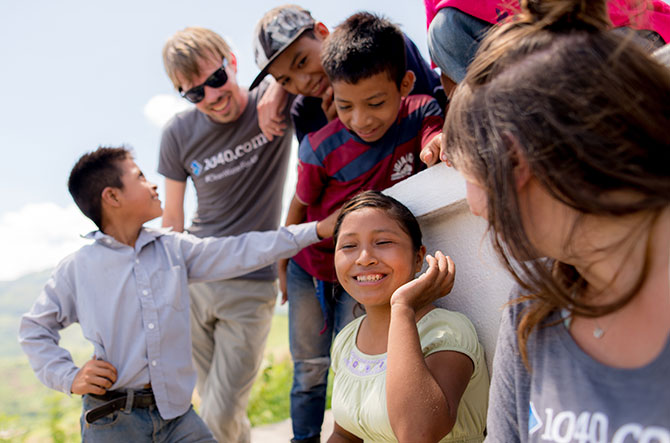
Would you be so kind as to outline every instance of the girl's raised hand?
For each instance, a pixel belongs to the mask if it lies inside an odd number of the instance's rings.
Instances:
[[[391,306],[398,305],[404,305],[416,311],[440,298],[450,292],[453,287],[455,275],[455,265],[453,261],[450,257],[446,256],[440,251],[436,251],[435,256],[427,255],[425,260],[428,264],[428,268],[425,273],[398,288],[393,294],[390,301]]]

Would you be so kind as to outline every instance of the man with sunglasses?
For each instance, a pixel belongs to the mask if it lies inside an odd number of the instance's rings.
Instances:
[[[281,89],[278,85],[263,84],[251,92],[236,82],[237,60],[223,39],[208,29],[192,27],[178,32],[167,41],[163,50],[164,66],[175,87],[185,99],[195,104],[195,108],[176,115],[165,127],[161,142],[158,172],[165,176],[166,197],[163,224],[179,231],[184,229],[184,197],[187,178],[191,178],[197,193],[197,212],[188,231],[198,237],[235,235],[252,230],[275,230],[279,225],[283,191],[293,131],[287,131],[283,136],[267,137],[259,130],[257,105],[262,96],[272,94],[271,88]],[[193,358],[197,371],[197,388],[201,398],[201,415],[219,442],[249,442],[250,432],[246,411],[250,389],[260,364],[274,309],[277,292],[275,268],[265,268],[237,279],[190,285]]]

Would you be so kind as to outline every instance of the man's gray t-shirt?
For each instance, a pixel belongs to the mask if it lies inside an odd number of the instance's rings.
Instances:
[[[217,123],[195,108],[178,114],[165,126],[161,142],[158,172],[167,178],[178,181],[185,181],[190,176],[195,187],[197,196],[197,210],[188,231],[199,237],[236,235],[250,231],[262,231],[278,229],[280,221],[283,192],[291,146],[292,130],[287,130],[285,134],[270,141],[263,135],[258,125],[257,104],[269,84],[264,81],[260,86],[249,92],[249,100],[242,114],[236,121],[228,123]],[[271,266],[243,277],[260,280],[274,280],[277,272]]]
[[[528,341],[528,359],[532,369],[530,373],[522,363],[516,336],[517,318],[525,304],[508,306],[503,314],[494,361],[487,422],[487,442],[568,442],[591,443],[601,442],[626,443],[638,442],[651,443],[670,442],[670,339],[655,360],[643,367],[635,369],[622,369],[610,367],[595,361],[577,345],[556,312],[549,320],[559,324],[535,330]]]

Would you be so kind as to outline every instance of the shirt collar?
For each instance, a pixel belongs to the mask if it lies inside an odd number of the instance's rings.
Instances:
[[[140,249],[154,240],[172,230],[172,228],[154,228],[142,227],[138,237],[135,243],[135,249]],[[92,231],[82,237],[87,239],[91,239],[104,246],[114,249],[118,249],[129,246],[118,241],[113,237],[104,233],[99,230]]]

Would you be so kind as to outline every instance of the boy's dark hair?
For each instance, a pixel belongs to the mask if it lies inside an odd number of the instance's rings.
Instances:
[[[123,172],[118,163],[132,156],[129,150],[123,147],[99,147],[97,150],[84,154],[77,162],[71,171],[68,181],[68,189],[79,209],[102,230],[102,191],[107,187],[123,188],[121,177]]]
[[[377,74],[386,72],[399,88],[406,71],[406,62],[405,43],[403,34],[398,27],[382,17],[366,12],[360,12],[349,17],[328,36],[323,45],[321,57],[322,65],[331,82],[342,81],[353,84]]]

